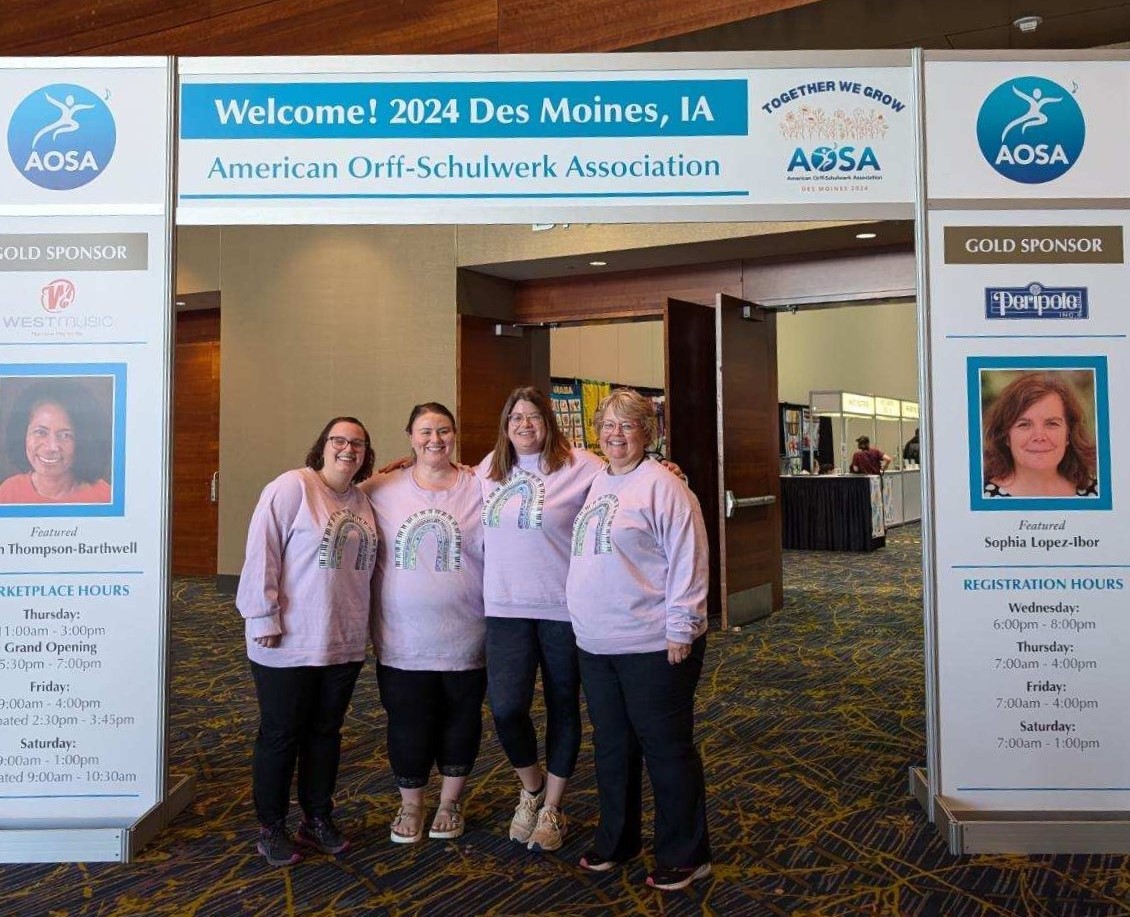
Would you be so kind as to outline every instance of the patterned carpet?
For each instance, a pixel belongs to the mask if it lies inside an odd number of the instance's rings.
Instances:
[[[289,870],[270,869],[254,851],[248,765],[256,714],[237,613],[204,579],[178,580],[174,604],[173,773],[194,772],[199,780],[196,801],[132,864],[0,866],[0,914],[54,917],[222,917],[233,915],[337,917],[401,917],[673,915],[955,917],[1105,917],[1130,913],[1130,857],[952,857],[907,791],[907,767],[925,759],[918,527],[892,531],[885,549],[866,555],[786,552],[786,605],[781,612],[738,633],[712,633],[699,701],[700,740],[706,764],[715,874],[689,891],[662,896],[643,885],[648,860],[597,877],[575,867],[597,815],[591,758],[586,748],[567,803],[573,830],[560,854],[534,855],[506,841],[506,831],[516,783],[489,727],[467,798],[469,831],[461,840],[395,848],[386,838],[396,794],[383,753],[383,723],[371,665],[362,676],[348,722],[336,816],[356,841],[353,849],[341,858],[315,857]]]

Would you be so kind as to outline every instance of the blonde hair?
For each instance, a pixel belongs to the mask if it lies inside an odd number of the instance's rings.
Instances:
[[[599,403],[593,419],[593,428],[598,431],[607,413],[614,413],[624,420],[638,423],[646,435],[648,445],[653,444],[657,438],[658,426],[652,403],[633,389],[621,388],[614,390]]]

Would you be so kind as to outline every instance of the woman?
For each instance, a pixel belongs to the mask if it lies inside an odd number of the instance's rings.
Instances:
[[[457,839],[465,830],[460,798],[481,746],[481,706],[486,688],[484,660],[482,501],[476,478],[452,463],[456,431],[453,415],[445,406],[432,402],[414,407],[406,428],[415,460],[413,465],[376,478],[367,487],[382,536],[378,562],[378,596],[372,616],[372,634],[381,700],[388,717],[388,755],[401,795],[401,806],[389,829],[391,842],[408,844],[421,841],[425,830],[424,792],[434,763],[441,775],[440,801],[428,834],[433,839]]]
[[[657,429],[649,403],[635,391],[618,389],[602,400],[593,420],[610,467],[595,479],[584,507],[574,523],[566,597],[577,640],[582,681],[593,726],[600,819],[592,849],[579,862],[584,869],[604,872],[637,855],[641,848],[641,759],[647,763],[656,806],[655,837],[657,867],[646,882],[663,891],[683,888],[711,871],[702,763],[694,744],[694,695],[704,659],[708,578],[707,539],[700,506],[690,491],[645,455]]]
[[[565,598],[565,580],[569,565],[571,527],[592,481],[605,464],[588,451],[572,448],[558,426],[548,398],[537,388],[525,386],[512,390],[503,407],[496,445],[476,469],[484,499],[486,645],[489,694],[497,735],[520,781],[519,799],[509,828],[509,837],[535,851],[559,850],[568,827],[561,803],[578,756],[581,734],[576,644]],[[537,672],[540,667],[546,708],[545,773],[539,764],[537,735],[530,714]]]
[[[290,865],[302,859],[286,826],[291,781],[297,764],[297,794],[304,816],[297,833],[297,842],[332,855],[345,851],[350,844],[332,821],[333,795],[339,765],[342,723],[366,652],[373,572],[376,564],[377,533],[370,501],[356,485],[370,476],[375,458],[368,433],[354,417],[336,417],[326,424],[306,456],[305,467],[284,473],[264,488],[251,521],[236,603],[246,622],[246,641],[260,709],[260,722],[253,755],[253,800],[261,826],[257,848],[272,866]]]
[[[1088,497],[1097,495],[1095,442],[1077,394],[1059,373],[1031,372],[1020,376],[1004,388],[986,414],[983,442],[984,497]]]
[[[0,504],[95,504],[111,502],[111,489],[105,477],[109,473],[110,457],[109,419],[100,420],[95,402],[84,385],[73,379],[43,379],[30,386],[17,400],[7,426],[5,437],[6,451],[11,464],[21,470],[0,483]]]

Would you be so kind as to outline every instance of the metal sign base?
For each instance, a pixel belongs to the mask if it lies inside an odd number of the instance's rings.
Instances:
[[[934,796],[933,801],[934,819],[952,854],[1124,854],[1130,851],[1130,817],[1126,812],[1084,811],[1055,813],[1016,811],[986,811],[952,808],[942,796]],[[925,811],[929,812],[931,802],[925,768],[911,767],[909,775],[911,791]]]
[[[0,863],[111,862],[129,862],[193,800],[195,792],[195,775],[171,777],[172,786],[166,799],[156,805],[132,824],[115,824],[106,820],[91,821],[76,819],[70,824],[54,824],[49,828],[6,828],[0,831]]]

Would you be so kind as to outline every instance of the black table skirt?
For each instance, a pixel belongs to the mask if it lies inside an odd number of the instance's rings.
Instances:
[[[787,549],[850,551],[869,551],[885,545],[885,537],[872,538],[871,481],[867,476],[842,475],[813,477],[781,477],[783,547]]]

